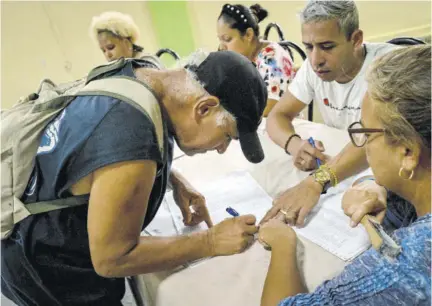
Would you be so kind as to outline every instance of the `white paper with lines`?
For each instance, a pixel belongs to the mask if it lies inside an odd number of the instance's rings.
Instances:
[[[368,249],[370,245],[369,237],[363,226],[359,225],[355,228],[349,227],[350,218],[343,213],[341,205],[343,193],[339,193],[328,196],[325,196],[321,199],[319,204],[308,217],[308,222],[306,226],[302,228],[295,228],[297,233],[315,243],[345,261],[350,261]]]
[[[343,193],[355,178],[344,182],[337,188],[330,189],[327,195],[323,196],[318,204],[309,216],[307,225],[303,228],[294,228],[298,234],[308,239],[345,261],[351,260],[369,248],[370,244],[367,233],[361,225],[355,228],[349,226],[349,218],[342,212],[341,203]],[[272,200],[248,172],[234,172],[223,178],[216,180],[198,190],[206,197],[207,205],[214,225],[231,216],[224,210],[229,206],[233,207],[240,215],[247,214],[252,214],[256,216],[258,223],[272,205]],[[203,223],[194,227],[184,226],[181,212],[173,200],[172,193],[168,192],[159,212],[146,230],[153,235],[160,235],[167,236],[175,233],[184,234],[194,231],[204,230],[208,227]]]
[[[234,172],[229,175],[215,181],[211,184],[199,189],[206,199],[207,206],[214,225],[231,216],[224,210],[229,206],[233,208],[241,215],[248,214],[252,214],[256,216],[257,222],[264,216],[273,201],[252,177],[248,172]],[[206,229],[208,227],[203,223],[194,227],[190,227],[184,226],[181,211],[175,203],[171,193],[166,196],[168,207],[172,214],[176,228],[179,234],[185,234],[194,231]]]

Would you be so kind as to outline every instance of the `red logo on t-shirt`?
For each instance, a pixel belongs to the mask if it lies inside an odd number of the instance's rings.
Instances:
[[[326,98],[325,97],[323,101],[326,106],[329,106],[329,100]]]

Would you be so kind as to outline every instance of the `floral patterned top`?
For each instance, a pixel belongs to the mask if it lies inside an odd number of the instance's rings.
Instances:
[[[294,76],[293,61],[289,53],[277,43],[271,42],[270,44],[263,48],[256,58],[255,61],[257,68],[264,80],[267,86],[268,94],[268,99],[272,99],[278,101],[283,94],[287,89],[289,84]]]

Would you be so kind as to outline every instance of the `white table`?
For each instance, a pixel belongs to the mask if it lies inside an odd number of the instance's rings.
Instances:
[[[263,286],[270,258],[270,252],[266,251],[259,243],[255,243],[251,248],[241,254],[230,256],[207,259],[189,268],[143,275],[135,278],[146,306],[220,306],[259,305]],[[173,165],[197,188],[232,171],[241,170],[247,170],[271,197],[296,184],[309,174],[297,170],[292,163],[292,158],[284,153],[283,149],[275,145],[263,130],[260,137],[265,153],[265,160],[257,165],[249,163],[243,156],[238,142],[232,143],[225,154],[209,153],[202,155],[191,157],[184,156],[176,160]],[[344,269],[345,262],[304,238],[299,238],[297,255],[300,270],[306,286],[310,291],[327,279],[334,277]],[[349,140],[347,132],[330,128],[324,125],[296,119],[294,123],[297,133],[304,138],[313,137],[324,142],[326,149],[326,154],[335,155],[340,151]]]

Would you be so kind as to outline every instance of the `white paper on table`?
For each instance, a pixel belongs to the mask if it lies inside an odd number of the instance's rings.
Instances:
[[[351,185],[356,178],[369,174],[365,172],[341,183],[335,188],[331,188],[326,195],[322,196],[318,204],[307,218],[307,225],[303,228],[294,228],[298,235],[302,236],[318,245],[345,261],[353,259],[369,248],[370,242],[366,230],[360,225],[355,228],[349,227],[350,219],[343,212],[341,204],[343,194]],[[229,206],[235,209],[240,215],[251,214],[255,215],[258,223],[272,205],[272,200],[248,172],[234,172],[224,177],[216,180],[198,190],[205,196],[210,215],[214,224],[218,223],[231,216],[224,210]],[[172,192],[166,194],[163,204],[155,218],[146,230],[152,234],[166,236],[178,234],[178,235],[207,229],[206,223],[202,223],[193,227],[183,225],[183,217],[180,210],[173,199]]]
[[[301,228],[294,228],[297,233],[313,242],[341,259],[345,261],[351,261],[369,248],[370,244],[369,236],[363,226],[359,225],[355,228],[350,227],[350,218],[344,214],[341,208],[343,193],[327,196],[325,196],[321,199],[319,204],[307,218],[307,223],[305,227]]]
[[[165,197],[156,215],[150,224],[144,229],[144,234],[152,236],[174,236],[178,235],[178,233],[175,226],[173,217],[168,209],[166,199]]]
[[[233,207],[240,215],[251,214],[256,216],[258,222],[265,214],[272,205],[272,200],[256,181],[252,177],[248,172],[233,172],[228,175],[220,179],[216,180],[198,191],[203,194],[206,199],[207,206],[214,225],[231,216],[226,211],[226,207]],[[202,223],[193,227],[188,227],[183,224],[183,218],[180,210],[174,201],[171,191],[166,196],[166,201],[174,219],[174,223],[179,234],[184,234],[196,231],[207,229],[206,223]]]
[[[345,192],[352,184],[356,180],[361,177],[372,175],[371,169],[369,169],[361,173],[345,180],[339,184],[334,188],[330,188],[326,195],[321,196],[319,203],[312,211],[307,218],[306,226],[302,228],[294,228],[298,234],[306,238],[320,246],[341,259],[345,261],[351,261],[365,251],[370,247],[370,240],[366,230],[361,224],[354,228],[350,226],[350,218],[344,214],[342,207],[342,199]]]

